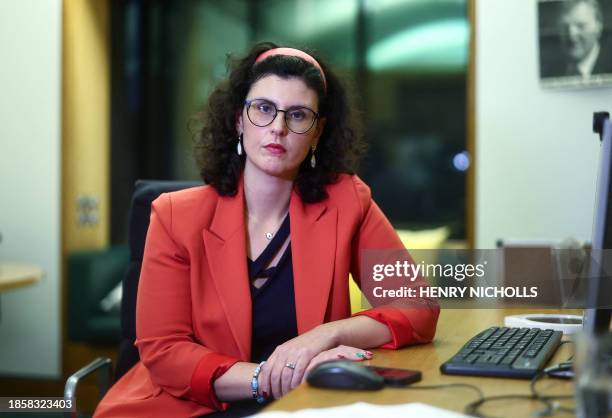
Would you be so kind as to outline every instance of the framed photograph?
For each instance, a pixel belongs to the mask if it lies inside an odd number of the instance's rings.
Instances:
[[[598,86],[612,86],[612,1],[606,0],[538,0],[540,77],[542,86],[552,88]]]

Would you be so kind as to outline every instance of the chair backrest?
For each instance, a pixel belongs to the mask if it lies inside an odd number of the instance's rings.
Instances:
[[[139,361],[139,354],[134,344],[136,333],[135,325],[136,299],[146,236],[150,219],[151,204],[160,194],[202,185],[202,182],[188,181],[170,181],[138,180],[135,184],[135,190],[132,197],[129,219],[129,241],[130,261],[129,266],[123,281],[123,291],[121,309],[121,338],[115,375],[115,380],[117,380]]]

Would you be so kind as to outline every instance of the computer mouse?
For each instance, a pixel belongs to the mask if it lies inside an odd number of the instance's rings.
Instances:
[[[346,361],[341,360],[337,361],[330,361],[322,363],[317,366],[310,371],[307,377],[307,382],[311,385],[316,387],[337,389],[360,390],[376,390],[381,389],[384,385],[384,378],[373,371],[352,361]]]

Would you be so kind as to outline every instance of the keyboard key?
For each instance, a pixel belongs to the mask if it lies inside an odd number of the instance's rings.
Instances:
[[[491,356],[490,361],[492,363],[497,364],[502,360],[503,356],[499,355],[496,355],[492,357]]]
[[[478,360],[479,356],[480,355],[473,354],[471,355],[470,355],[464,360],[468,363],[472,364],[476,362]]]

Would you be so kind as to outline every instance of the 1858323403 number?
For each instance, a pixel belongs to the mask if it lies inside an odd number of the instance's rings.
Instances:
[[[66,399],[59,397],[22,397],[18,398],[6,397],[0,397],[0,413],[5,412],[64,412],[73,411],[75,407],[73,399]]]

